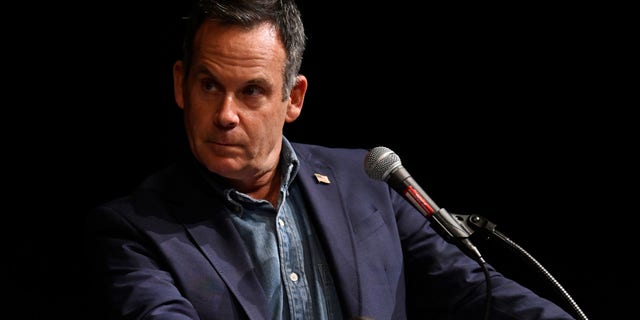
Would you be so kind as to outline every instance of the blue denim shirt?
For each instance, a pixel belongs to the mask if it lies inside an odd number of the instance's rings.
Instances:
[[[226,198],[236,210],[230,210],[233,222],[245,243],[249,256],[268,302],[273,319],[283,320],[288,319],[305,319],[322,320],[337,319],[341,317],[341,313],[337,295],[316,231],[308,217],[301,191],[295,181],[299,163],[294,151],[288,141],[283,138],[283,148],[280,159],[281,170],[283,175],[278,205],[275,209],[267,200],[257,200],[234,189],[228,189],[224,191]]]

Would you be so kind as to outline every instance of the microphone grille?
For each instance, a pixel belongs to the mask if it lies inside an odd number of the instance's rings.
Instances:
[[[370,150],[365,159],[365,171],[370,178],[378,180],[386,181],[392,171],[402,164],[398,155],[388,148],[380,146]]]

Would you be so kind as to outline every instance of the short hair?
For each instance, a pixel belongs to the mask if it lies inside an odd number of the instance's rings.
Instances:
[[[236,25],[246,27],[253,27],[266,22],[273,25],[276,29],[277,33],[285,48],[286,60],[283,72],[283,101],[287,98],[292,88],[295,84],[296,78],[299,73],[306,44],[306,37],[301,14],[294,0],[195,0],[190,13],[186,18],[183,41],[183,60],[185,67],[185,75],[187,77],[192,63],[194,39],[199,28],[206,21],[214,21],[226,25]]]

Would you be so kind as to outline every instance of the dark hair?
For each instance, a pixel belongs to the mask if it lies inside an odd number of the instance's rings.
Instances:
[[[252,27],[265,22],[272,24],[275,28],[286,50],[286,61],[283,72],[283,99],[286,99],[295,83],[295,79],[299,72],[306,43],[306,37],[300,12],[294,0],[196,0],[187,19],[183,41],[183,60],[185,68],[185,76],[188,76],[192,61],[194,36],[204,21],[215,21],[222,24],[231,25],[237,25],[245,27]]]

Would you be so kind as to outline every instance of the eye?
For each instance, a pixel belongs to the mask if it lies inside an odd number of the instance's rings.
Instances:
[[[202,86],[204,90],[208,92],[217,91],[219,87],[218,83],[212,79],[208,78],[202,80]]]
[[[257,85],[248,85],[250,86],[246,86],[242,91],[243,95],[251,97],[255,97],[266,94],[265,93],[265,90],[261,87]]]

